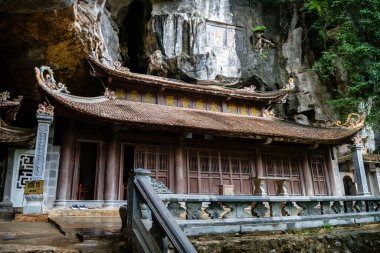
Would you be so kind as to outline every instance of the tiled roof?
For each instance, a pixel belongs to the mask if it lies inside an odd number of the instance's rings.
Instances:
[[[380,154],[375,154],[365,153],[364,155],[363,153],[363,158],[364,162],[379,162],[380,164]],[[338,157],[338,162],[341,163],[351,160],[352,160],[352,156],[353,155],[349,154],[347,155],[346,155]]]
[[[339,127],[333,128],[327,128],[307,126],[271,117],[267,118],[251,116],[244,116],[235,114],[215,112],[153,104],[143,103],[117,99],[109,99],[105,97],[90,98],[78,97],[57,92],[50,89],[42,82],[37,73],[37,79],[42,92],[43,92],[53,106],[66,110],[74,118],[86,118],[97,122],[101,121],[113,124],[138,127],[153,127],[185,131],[208,133],[216,135],[220,135],[253,138],[271,138],[275,141],[286,141],[303,143],[336,144],[341,143],[350,138],[360,129],[361,125],[356,127],[350,128]]]
[[[0,118],[1,118],[8,123],[11,121],[16,119],[16,116],[20,107],[20,103],[23,98],[24,97],[20,96],[18,97],[12,101],[7,100],[3,101],[0,101]]]
[[[19,143],[26,143],[32,140],[35,136],[35,129],[31,129],[14,127],[6,125],[5,124],[0,122],[0,144],[11,144],[13,145]]]
[[[92,69],[92,74],[99,77],[104,77],[123,82],[142,84],[155,87],[163,88],[167,88],[175,90],[196,93],[226,97],[258,101],[267,103],[280,102],[288,95],[289,91],[285,90],[280,90],[267,92],[251,91],[233,88],[227,88],[215,85],[206,85],[192,84],[177,80],[150,75],[135,73],[121,67],[114,69],[104,65],[92,57],[88,57],[87,59]]]

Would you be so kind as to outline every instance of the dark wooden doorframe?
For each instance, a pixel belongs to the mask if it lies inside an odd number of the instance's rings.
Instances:
[[[86,143],[92,143],[97,145],[95,166],[95,174],[92,198],[94,200],[98,199],[99,191],[98,187],[99,185],[99,177],[102,159],[103,159],[102,154],[103,156],[102,147],[102,142],[96,141],[87,141],[77,140],[75,143],[75,153],[73,173],[72,183],[71,194],[71,199],[76,200],[78,199],[79,187],[80,173],[81,151],[81,144]]]

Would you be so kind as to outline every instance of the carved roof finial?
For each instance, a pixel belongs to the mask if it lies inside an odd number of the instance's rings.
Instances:
[[[2,102],[8,100],[10,97],[10,93],[8,91],[4,91],[0,93],[0,102]]]
[[[331,126],[340,127],[354,128],[361,127],[364,125],[365,118],[366,117],[357,113],[350,113],[347,118],[346,122],[342,124],[342,122],[341,121],[337,121]]]
[[[105,88],[104,96],[112,100],[112,99],[116,99],[115,92],[111,90],[107,87],[108,88]]]
[[[54,78],[54,73],[52,69],[50,67],[46,66],[42,66],[39,68],[35,68],[36,73],[38,80],[45,84],[46,87],[55,92],[61,92],[69,94],[70,93],[67,89],[66,85],[62,83],[58,82],[57,84]]]
[[[37,114],[43,114],[53,116],[54,114],[54,107],[50,105],[49,105],[45,102],[43,102],[38,105]]]

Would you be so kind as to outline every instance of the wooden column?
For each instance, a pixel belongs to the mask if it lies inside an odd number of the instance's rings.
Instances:
[[[304,183],[303,181],[306,196],[313,196],[314,194],[313,182],[311,169],[309,165],[307,152],[303,152],[302,157],[302,164],[303,170],[302,168],[303,173]]]
[[[109,139],[107,143],[107,157],[105,177],[105,184],[104,203],[103,207],[110,208],[114,207],[114,201],[117,200],[118,192],[118,161],[117,156],[117,141],[116,134],[118,130],[116,127],[113,127],[110,132]]]
[[[330,150],[328,149],[325,156],[326,158],[327,169],[327,173],[328,179],[327,177],[330,193],[330,195],[337,196],[343,195],[341,194],[340,194],[337,188],[338,185],[341,183],[336,181],[341,179],[338,174],[338,178],[339,176],[338,180],[335,176],[333,163],[332,165],[332,158]],[[338,171],[338,173],[339,175],[339,170],[337,167]]]
[[[251,178],[252,190],[253,195],[256,191],[257,195],[259,192],[262,193],[264,192],[266,196],[266,186],[261,180],[257,180],[257,177],[263,177],[264,175],[264,170],[262,157],[262,153],[260,148],[256,147],[254,150],[255,154],[255,158],[256,176],[255,174],[253,178]],[[259,189],[254,189],[256,188],[261,188]]]
[[[61,203],[60,201],[68,200],[70,198],[70,194],[72,186],[72,178],[70,178],[70,172],[73,168],[73,159],[74,161],[73,149],[74,145],[73,144],[73,127],[74,123],[73,120],[68,120],[67,125],[65,125],[62,136],[62,150],[61,154],[59,170],[58,175],[58,182],[57,187],[56,202],[55,206],[60,207],[64,207],[65,203]]]
[[[256,177],[260,177],[264,176],[264,170],[262,157],[262,153],[260,148],[255,148],[255,155],[256,159],[255,163],[256,167]]]
[[[186,176],[184,162],[184,151],[183,147],[182,138],[180,138],[176,144],[175,147],[175,164],[174,168],[175,172],[175,193],[180,194],[185,194],[186,192],[185,188],[186,184]]]

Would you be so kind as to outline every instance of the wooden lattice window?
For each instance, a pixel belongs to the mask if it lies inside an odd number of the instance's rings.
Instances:
[[[311,167],[313,181],[314,195],[327,195],[327,186],[325,173],[326,169],[325,164],[325,160],[323,156],[311,156],[309,160],[310,164],[310,169]]]
[[[160,181],[169,187],[169,183],[170,159],[170,148],[150,146],[136,146],[135,149],[134,168],[143,168],[151,170],[151,176],[156,179]]]
[[[188,149],[187,163],[188,171],[188,192],[196,194],[219,194],[219,186],[223,184],[234,185],[234,192],[237,194],[251,194],[251,188],[250,178],[252,170],[251,165],[250,153],[241,152],[223,151],[222,152],[213,150],[195,149]]]
[[[279,154],[267,153],[263,152],[263,163],[265,176],[272,177],[283,177],[291,179],[287,184],[287,189],[290,195],[302,195],[301,184],[301,180],[299,167],[300,161],[300,157],[295,154]],[[270,195],[276,195],[277,187],[274,181],[268,179],[267,184],[267,193]]]

